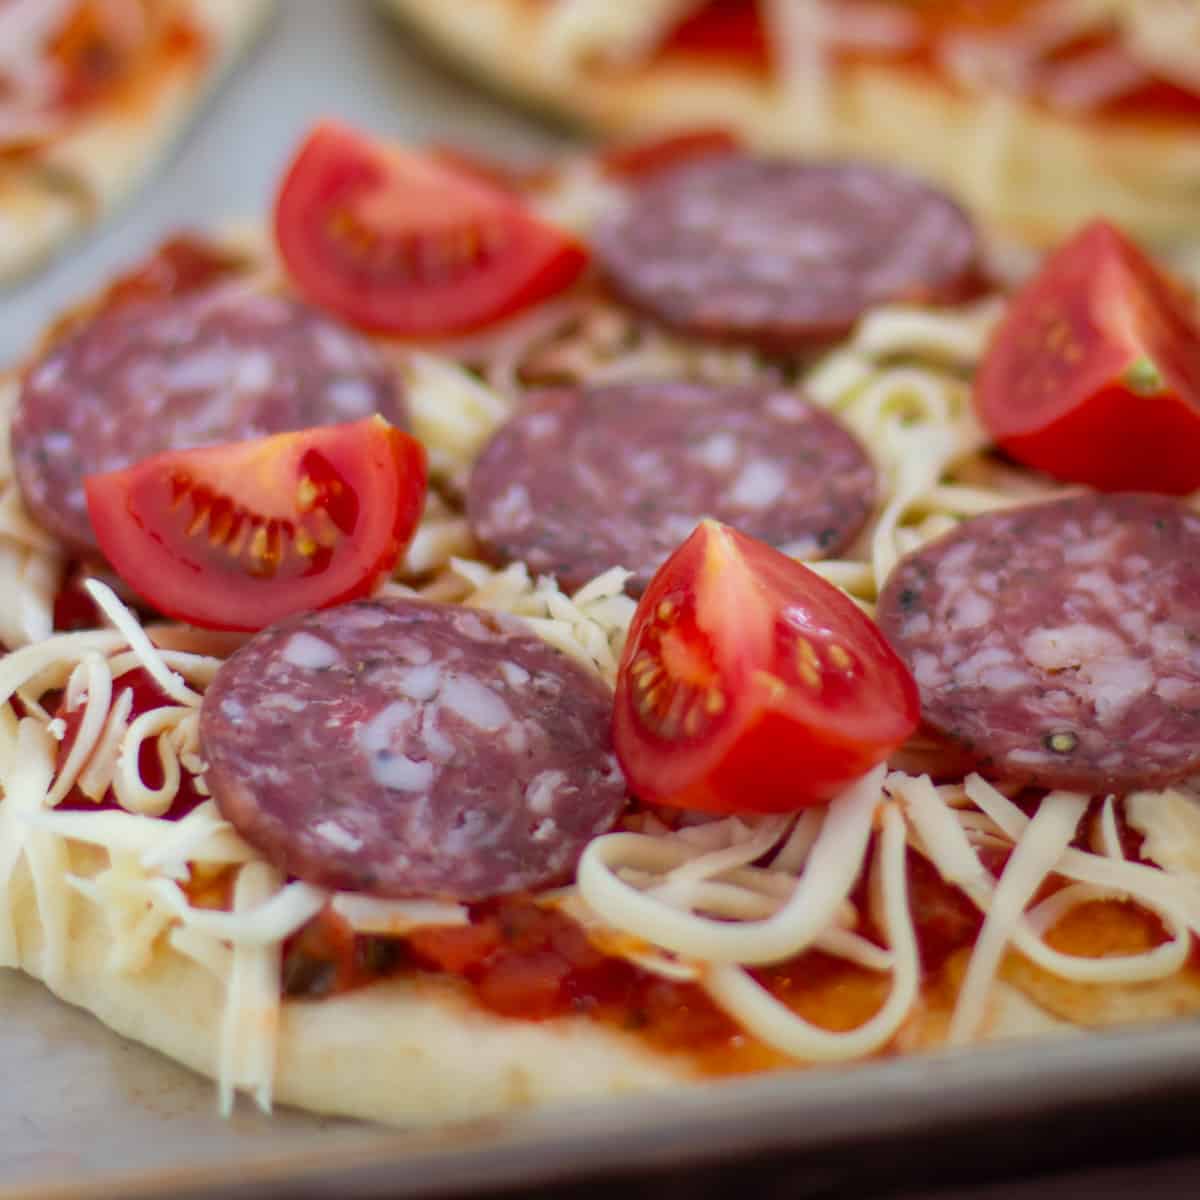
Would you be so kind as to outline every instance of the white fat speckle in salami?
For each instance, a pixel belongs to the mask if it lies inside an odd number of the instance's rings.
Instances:
[[[221,812],[255,848],[290,874],[312,883],[382,896],[431,895],[467,901],[563,881],[589,839],[611,827],[623,804],[626,789],[607,740],[611,697],[603,682],[538,638],[518,618],[408,600],[379,600],[299,616],[255,637],[225,663],[208,689],[201,714],[200,735],[208,784]]]
[[[454,673],[447,678],[441,693],[441,697],[444,708],[460,716],[470,725],[486,733],[497,732],[512,722],[513,714],[501,698],[493,691],[470,676]]]
[[[521,687],[529,681],[530,677],[529,672],[515,663],[503,662],[499,665],[501,673],[507,683],[514,688]]]
[[[362,848],[361,839],[350,833],[340,825],[333,821],[328,820],[319,823],[314,828],[314,832],[339,849],[354,852]]]
[[[1112,494],[1078,496],[979,516],[901,562],[888,580],[877,610],[882,628],[912,669],[920,687],[925,720],[975,753],[984,772],[1046,787],[1117,793],[1170,783],[1200,769],[1200,513],[1161,495]]]
[[[736,506],[752,510],[764,509],[777,503],[786,491],[788,480],[786,473],[776,462],[758,458],[747,463],[734,482],[728,496],[729,502]]]
[[[440,665],[431,662],[409,669],[398,674],[398,683],[404,694],[417,701],[427,701],[437,695],[444,682],[443,670]]]
[[[389,751],[380,751],[370,758],[372,778],[382,787],[404,792],[427,793],[432,786],[435,776],[435,764],[429,761],[416,761],[402,754],[396,754]]]
[[[287,663],[308,670],[323,670],[335,665],[340,661],[340,655],[334,646],[323,640],[304,633],[298,633],[288,643],[283,652],[283,658]]]
[[[530,810],[540,815],[548,815],[553,809],[553,803],[556,793],[568,782],[565,772],[553,770],[543,772],[536,776],[525,789],[525,800]]]

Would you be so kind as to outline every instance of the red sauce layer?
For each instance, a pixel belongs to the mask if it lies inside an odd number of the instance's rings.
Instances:
[[[176,704],[140,666],[121,676],[113,682],[113,703],[125,691],[133,691],[130,721],[153,709]],[[56,749],[55,776],[65,765],[77,738],[85,710],[85,705],[69,711],[60,703],[54,715],[65,723],[65,732]],[[195,778],[188,770],[181,770],[179,787],[166,817],[171,820],[181,819],[206,799],[195,789]],[[140,777],[148,788],[157,789],[163,785],[165,778],[157,750],[157,738],[150,738],[140,744],[138,762]],[[57,807],[62,810],[93,811],[100,809],[120,809],[111,786],[99,801],[93,801],[75,786]]]
[[[1001,31],[1030,16],[1045,0],[896,0],[898,7],[919,19],[922,35],[918,45],[899,51],[859,49],[842,54],[842,61],[899,65],[921,72],[941,75],[936,49],[941,39],[951,33]],[[757,0],[712,0],[682,21],[660,48],[660,56],[683,55],[717,57],[763,75],[771,69],[771,52],[768,36],[760,16]],[[1105,103],[1087,115],[1191,123],[1200,117],[1200,96],[1165,80],[1155,79]],[[1113,43],[1102,36],[1082,39],[1053,56],[1052,62],[1067,62]]]
[[[63,67],[64,85],[58,100],[63,108],[79,111],[92,107],[104,100],[123,96],[127,88],[136,90],[147,76],[174,65],[201,56],[207,47],[203,32],[187,21],[185,12],[164,10],[166,23],[160,29],[151,29],[146,40],[138,45],[122,45],[105,22],[102,6],[91,0],[81,0],[50,48],[51,56]],[[164,20],[152,10],[147,19],[152,22]]]
[[[168,238],[140,263],[114,278],[105,289],[88,301],[60,315],[49,328],[43,339],[42,351],[64,338],[93,318],[135,302],[176,297],[191,293],[246,272],[251,264],[244,256],[200,235],[181,233]],[[75,621],[81,617],[79,605],[67,597],[62,615],[64,621]],[[57,615],[55,629],[62,631],[72,626],[59,624]]]
[[[468,926],[422,929],[401,940],[358,936],[328,909],[290,941],[285,952],[285,989],[295,996],[324,996],[355,988],[382,975],[410,973],[454,978],[486,1010],[507,1018],[538,1021],[580,1015],[611,1028],[635,1034],[660,1051],[688,1054],[702,1071],[713,1074],[736,1074],[784,1065],[785,1058],[742,1033],[697,984],[673,982],[646,971],[594,943],[574,919],[525,895],[473,906]],[[816,950],[786,962],[752,970],[755,978],[777,998],[810,1021],[837,1032],[852,1029],[870,1019],[885,1001],[891,978]],[[909,866],[914,911],[925,970],[934,976],[952,954],[975,941],[980,924],[979,914],[962,894],[942,882],[935,869],[911,853]],[[856,892],[859,910],[866,911],[864,879]],[[859,932],[879,941],[869,923]]]
[[[386,975],[411,974],[454,979],[485,1009],[505,1018],[536,1021],[580,1015],[610,1028],[635,1034],[659,1051],[687,1054],[700,1071],[715,1075],[748,1073],[787,1065],[784,1057],[743,1033],[696,984],[667,981],[596,945],[573,919],[524,895],[473,906],[467,926],[425,929],[398,940],[357,935],[328,909],[290,941],[285,951],[285,990],[292,996],[317,998],[356,988]],[[811,1022],[834,1031],[852,1030],[870,1019],[885,1002],[891,978],[813,950],[784,963],[752,970],[753,976],[775,997]],[[976,942],[984,918],[963,892],[945,883],[933,865],[909,849],[906,872],[926,994],[931,1004],[952,1004],[962,953]],[[1139,953],[1161,943],[1168,935],[1157,917],[1131,904],[1105,901],[1080,906],[1056,927],[1049,940],[1062,951],[1086,956]],[[1141,840],[1121,817],[1117,827],[1128,858],[1138,860]],[[994,876],[1003,872],[1010,850],[985,848],[979,855]],[[1082,823],[1077,845],[1089,846],[1102,807],[1097,803]],[[859,913],[869,913],[867,879],[858,883],[851,897]],[[1055,893],[1066,882],[1053,876],[1040,889],[1035,902]],[[881,945],[883,940],[868,918],[858,932]],[[1038,799],[1031,793],[1017,801],[1032,814]]]

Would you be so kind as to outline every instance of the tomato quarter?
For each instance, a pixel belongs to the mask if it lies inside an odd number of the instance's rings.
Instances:
[[[86,478],[88,511],[100,548],[119,575],[155,609],[173,618],[208,628],[257,630],[297,611],[332,606],[364,595],[396,563],[414,533],[421,514],[427,484],[424,448],[411,437],[376,417],[364,421],[290,433],[229,445],[160,454],[121,471]]]
[[[848,597],[807,568],[769,546],[707,519],[662,566],[639,603],[620,665],[614,708],[614,745],[633,792],[645,801],[723,812],[794,810],[825,802],[901,745],[916,728],[920,708],[915,681],[874,624]]]
[[[435,336],[462,333],[485,326],[562,290],[577,277],[587,262],[586,250],[574,238],[539,219],[507,188],[491,184],[480,171],[458,168],[444,156],[406,152],[333,122],[323,122],[310,134],[285,175],[275,209],[275,237],[291,276],[307,298],[363,328],[400,336]]]
[[[1200,487],[1200,326],[1181,292],[1122,234],[1106,222],[1093,222],[1048,258],[1041,271],[1014,299],[981,364],[973,392],[978,415],[997,444],[1017,460],[1065,481],[1086,484],[1105,490],[1148,490],[1180,495]]]

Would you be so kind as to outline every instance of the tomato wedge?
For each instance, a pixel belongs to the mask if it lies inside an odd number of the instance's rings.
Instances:
[[[178,620],[213,629],[257,630],[295,612],[332,606],[364,595],[397,562],[416,529],[422,510],[428,473],[422,445],[377,416],[354,423],[294,432],[234,444],[160,454],[120,471],[86,478],[88,512],[102,551],[124,581],[158,611]]]
[[[327,121],[314,128],[288,169],[276,202],[275,229],[277,243],[291,276],[306,297],[362,328],[404,337],[449,335],[476,330],[567,288],[586,265],[587,253],[577,239],[537,218],[509,189],[490,183],[479,171],[458,168],[443,156],[410,152],[370,138],[341,124]]]
[[[614,747],[634,793],[645,801],[720,812],[782,812],[822,804],[901,745],[918,725],[919,701],[916,683],[876,626],[849,598],[812,571],[765,544],[711,520],[704,520],[658,571],[638,605],[620,665],[614,705]]]
[[[998,445],[1017,460],[1062,480],[1109,490],[1147,490],[1181,495],[1200,487],[1200,327],[1185,298],[1136,246],[1111,225],[1098,221],[1087,226],[1047,259],[1038,275],[1015,296],[986,353],[975,382],[974,401],[980,419]]]

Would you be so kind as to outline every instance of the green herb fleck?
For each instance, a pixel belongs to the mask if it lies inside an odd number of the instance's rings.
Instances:
[[[1136,395],[1147,396],[1158,394],[1165,390],[1165,382],[1162,375],[1154,361],[1148,357],[1143,356],[1131,364],[1124,373],[1124,382]]]

